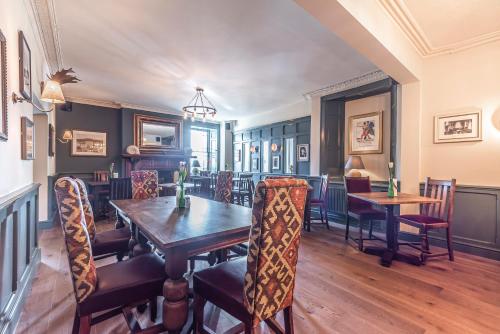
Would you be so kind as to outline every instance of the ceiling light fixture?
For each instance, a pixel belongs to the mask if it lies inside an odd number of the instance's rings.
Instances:
[[[207,121],[206,120],[207,115],[212,117],[213,120],[217,111],[211,102],[207,98],[204,94],[204,90],[198,86],[196,89],[196,94],[191,100],[188,105],[183,107],[182,109],[184,113],[184,117],[186,120],[189,116],[193,122],[196,117],[201,117],[203,121]]]

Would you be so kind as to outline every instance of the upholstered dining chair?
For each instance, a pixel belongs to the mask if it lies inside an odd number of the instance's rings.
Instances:
[[[125,315],[126,320],[131,318],[130,308],[150,300],[151,319],[156,319],[156,298],[162,294],[162,290],[166,275],[164,271],[164,261],[154,253],[145,254],[128,260],[96,268],[94,261],[85,215],[78,184],[75,180],[69,177],[62,177],[56,181],[54,189],[67,251],[70,272],[77,304],[73,327],[73,333],[90,334],[91,326],[121,313]],[[137,321],[129,322],[130,330],[135,333],[142,332]],[[160,327],[156,326],[148,329],[148,333],[160,332]],[[92,316],[97,313],[101,313],[97,316]]]
[[[217,178],[217,181],[215,191],[214,200],[219,202],[230,203],[232,202],[232,187],[233,171],[219,171]]]
[[[146,199],[159,197],[158,171],[154,170],[140,170],[136,171],[131,171],[132,197],[134,199]]]
[[[358,248],[361,252],[363,249],[363,240],[381,240],[373,235],[373,220],[386,220],[386,213],[373,207],[370,203],[354,198],[348,196],[349,193],[360,193],[371,192],[371,185],[369,177],[343,177],[346,191],[346,229],[345,238],[347,241],[350,237],[349,233],[350,231],[350,222],[351,218],[356,219],[359,224],[359,234],[358,238],[351,238],[358,244]],[[363,237],[363,224],[368,221],[369,223],[368,239]]]
[[[204,328],[204,305],[208,301],[224,310],[242,322],[245,327],[245,333],[254,333],[256,328],[263,320],[275,333],[293,333],[293,318],[292,309],[298,251],[308,188],[307,181],[298,179],[270,179],[257,183],[254,199],[251,230],[249,240],[249,251],[247,257],[222,263],[195,273],[193,277],[194,299],[194,321],[195,333],[208,333]],[[276,313],[284,310],[285,330],[275,319]]]
[[[88,193],[84,181],[78,178],[72,178],[78,187],[79,192],[84,214],[85,222],[94,258],[96,260],[116,255],[118,260],[120,262],[127,253],[128,255],[129,247],[129,241],[131,237],[129,227],[123,227],[98,233],[97,234],[94,216],[92,207],[88,197]]]
[[[408,245],[420,251],[420,256],[423,263],[429,258],[439,256],[448,255],[450,261],[454,261],[451,230],[454,208],[454,204],[456,185],[456,179],[446,180],[437,180],[427,177],[424,188],[424,196],[442,200],[438,203],[421,205],[420,210],[420,214],[416,214],[401,215],[395,218],[397,222],[406,224],[418,228],[420,231],[419,235],[421,240],[418,246],[413,243],[402,242],[398,245]],[[433,253],[430,250],[428,238],[428,231],[442,229],[446,230],[447,252]]]
[[[319,207],[320,212],[320,216],[321,222],[326,224],[327,229],[329,229],[328,214],[327,208],[328,206],[328,185],[329,181],[328,179],[328,175],[322,175],[321,178],[319,198],[312,198],[310,202],[312,207]]]

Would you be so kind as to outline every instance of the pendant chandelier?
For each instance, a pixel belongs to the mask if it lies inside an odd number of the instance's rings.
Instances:
[[[182,109],[184,113],[184,117],[186,120],[189,116],[193,121],[196,117],[200,117],[204,121],[206,120],[207,116],[213,119],[215,118],[216,110],[212,103],[210,102],[204,94],[204,90],[198,86],[196,89],[196,94],[191,100],[188,105],[183,107]]]

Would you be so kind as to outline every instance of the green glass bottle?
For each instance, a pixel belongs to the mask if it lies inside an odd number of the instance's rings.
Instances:
[[[391,198],[395,197],[394,188],[394,184],[393,179],[391,176],[389,180],[388,193],[388,197]]]

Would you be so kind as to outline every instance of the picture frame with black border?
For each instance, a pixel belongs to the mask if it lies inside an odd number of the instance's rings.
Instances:
[[[310,158],[309,157],[309,144],[297,144],[297,149],[296,147],[297,153],[297,161],[300,162],[308,162]]]

